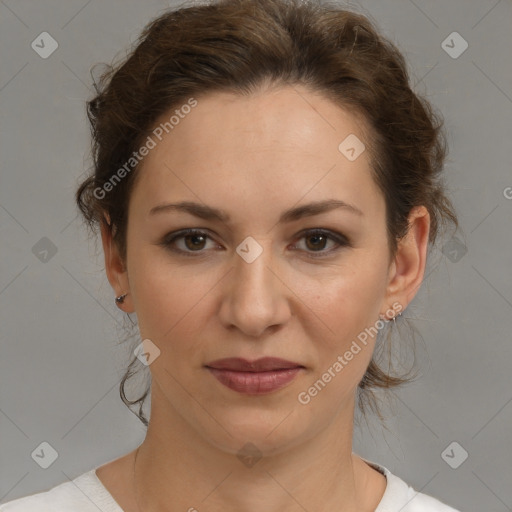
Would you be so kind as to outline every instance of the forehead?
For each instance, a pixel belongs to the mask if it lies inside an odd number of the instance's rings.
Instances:
[[[195,107],[181,111],[179,118],[175,115],[172,129],[164,130],[160,140],[154,137],[156,145],[143,160],[132,199],[140,209],[146,204],[146,212],[159,202],[181,199],[199,200],[223,208],[243,211],[255,207],[262,208],[263,200],[266,208],[281,206],[324,199],[328,197],[343,199],[367,210],[369,215],[378,214],[384,203],[370,174],[370,154],[364,149],[354,161],[347,158],[347,146],[355,146],[358,153],[364,146],[366,126],[363,119],[341,108],[323,96],[297,86],[288,86],[244,96],[226,92],[217,92],[195,97],[197,103]],[[163,126],[180,107],[178,105],[160,117],[154,127]]]

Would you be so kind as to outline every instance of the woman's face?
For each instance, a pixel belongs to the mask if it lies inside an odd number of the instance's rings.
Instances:
[[[388,259],[384,199],[371,177],[368,151],[362,148],[363,133],[357,119],[321,96],[299,87],[286,87],[245,97],[220,92],[196,98],[198,103],[168,133],[164,132],[145,158],[129,203],[126,273],[120,275],[123,292],[130,291],[126,305],[137,314],[141,336],[150,352],[157,346],[160,353],[149,366],[152,376],[152,421],[164,428],[180,425],[211,444],[233,454],[249,441],[269,454],[311,438],[330,425],[347,427],[352,422],[355,391],[369,364],[376,338],[361,333],[379,323],[379,316],[390,309],[396,296],[387,289],[396,265]],[[294,378],[278,389],[265,388],[265,383],[279,381],[284,372],[276,372],[273,377],[238,378],[238,391],[222,383],[207,366],[223,358],[243,358],[250,361],[272,356],[290,361],[302,368],[292,372]],[[186,202],[195,203],[202,215],[164,205]],[[332,201],[344,202],[352,207],[302,207]],[[183,229],[197,229],[201,234],[170,239]],[[233,383],[232,373],[223,371],[224,379]],[[167,122],[175,109],[160,119]],[[316,392],[309,390],[320,379]]]

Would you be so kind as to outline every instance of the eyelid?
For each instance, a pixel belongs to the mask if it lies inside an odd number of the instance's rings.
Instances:
[[[179,230],[169,233],[163,237],[162,241],[158,244],[165,248],[179,254],[187,256],[199,257],[207,253],[205,250],[193,251],[184,251],[180,249],[177,249],[172,246],[175,241],[186,237],[187,236],[197,236],[202,235],[206,238],[212,241],[215,241],[211,235],[209,230],[205,228],[184,228],[186,229]]]
[[[294,245],[299,241],[307,236],[322,235],[326,237],[337,244],[335,248],[323,251],[303,251],[295,249],[294,250],[304,252],[309,256],[316,258],[328,257],[333,253],[337,252],[344,247],[351,247],[351,240],[345,235],[339,232],[324,228],[306,228],[298,233],[295,237]],[[187,236],[201,235],[208,239],[217,243],[214,238],[210,235],[210,230],[206,228],[187,228],[175,231],[164,236],[160,244],[165,248],[179,254],[194,257],[200,257],[208,252],[204,250],[192,251],[186,251],[172,247],[174,242]]]
[[[307,228],[297,234],[297,241],[307,236],[322,235],[333,241],[337,244],[337,247],[323,251],[305,251],[307,255],[316,258],[326,258],[330,256],[334,253],[336,253],[344,247],[351,247],[351,243],[348,237],[341,233],[325,228]]]

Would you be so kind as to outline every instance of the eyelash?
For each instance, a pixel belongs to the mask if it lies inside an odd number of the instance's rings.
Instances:
[[[342,234],[327,230],[316,228],[301,232],[299,239],[321,235],[337,243],[339,246],[328,251],[306,251],[312,258],[323,258],[328,256],[344,247],[349,247],[351,242]],[[206,251],[202,249],[197,251],[186,251],[172,247],[176,240],[184,238],[188,236],[203,236],[211,240],[213,239],[205,232],[198,229],[193,229],[192,228],[172,233],[166,236],[160,245],[172,251],[188,257],[201,257]]]

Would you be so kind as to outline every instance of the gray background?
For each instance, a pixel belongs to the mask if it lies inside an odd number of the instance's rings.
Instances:
[[[98,62],[109,62],[135,40],[143,26],[170,4],[162,1],[79,0],[57,1],[1,0],[0,4],[2,64],[0,73],[1,147],[0,229],[2,238],[0,284],[1,343],[0,370],[0,503],[52,487],[133,449],[144,439],[144,427],[119,399],[118,384],[132,345],[119,343],[125,319],[113,304],[113,293],[104,274],[100,244],[88,239],[76,213],[73,196],[79,177],[87,169],[89,144],[84,101],[91,96],[90,66]],[[407,56],[415,90],[426,95],[443,114],[449,134],[450,153],[446,168],[447,181],[464,233],[433,254],[436,265],[405,315],[413,319],[423,338],[416,349],[423,378],[393,394],[394,406],[387,410],[389,432],[377,424],[355,431],[354,452],[388,467],[417,489],[466,512],[512,511],[512,390],[510,365],[512,361],[512,251],[511,234],[512,206],[511,135],[512,122],[512,2],[504,0],[372,1],[349,4],[370,15]],[[60,44],[52,55],[44,60],[31,47],[31,42],[45,30]],[[59,454],[49,469],[41,469],[30,455],[46,440]],[[440,44],[456,30],[470,45],[458,58],[452,58]],[[455,470],[446,463],[441,453],[453,442],[458,443],[449,455],[460,461],[464,449],[469,457]]]

